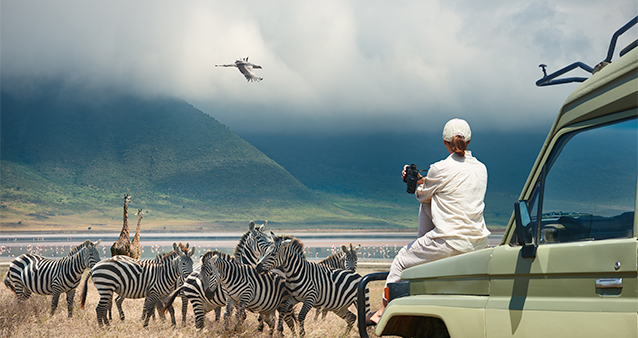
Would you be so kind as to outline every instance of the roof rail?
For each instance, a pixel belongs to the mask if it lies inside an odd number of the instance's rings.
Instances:
[[[580,67],[590,73],[593,73],[601,69],[611,62],[616,45],[618,37],[624,33],[629,29],[638,23],[638,16],[636,16],[626,24],[613,34],[608,51],[607,57],[593,68],[582,62],[576,62],[561,69],[547,76],[546,68],[547,66],[543,64],[539,65],[542,69],[544,76],[536,82],[537,87],[575,82],[583,82],[589,78],[585,77],[574,77],[559,79],[556,78],[572,70]],[[636,40],[620,51],[620,57],[637,46],[638,46],[638,40]]]

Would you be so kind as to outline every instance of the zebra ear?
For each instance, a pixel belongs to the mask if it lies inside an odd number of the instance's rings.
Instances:
[[[348,252],[348,248],[344,245],[342,245],[341,248],[344,253],[347,253]]]
[[[195,250],[195,246],[194,246],[192,247],[191,247],[188,253],[189,254],[187,255],[192,257],[194,254]]]
[[[361,244],[357,244],[359,245],[353,249],[356,251],[359,250],[361,248]]]
[[[97,246],[100,245],[101,241],[101,239],[99,240],[93,244],[95,245],[93,246]]]
[[[179,246],[176,244],[178,243],[173,243],[173,250],[179,254],[183,253],[182,252],[180,247],[179,249]]]
[[[249,223],[249,231],[253,231],[255,229],[255,225],[254,221],[251,220]]]

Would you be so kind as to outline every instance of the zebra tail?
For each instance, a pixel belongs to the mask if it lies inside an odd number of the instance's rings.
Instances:
[[[80,297],[80,309],[84,309],[86,301],[88,290],[88,285],[89,279],[92,275],[92,271],[89,271],[85,279],[84,285],[83,285]]]
[[[178,295],[180,295],[182,288],[183,287],[179,287],[170,294],[169,295],[165,303],[164,307],[162,307],[159,311],[160,315],[164,315],[168,308],[172,306],[172,304]]]
[[[14,294],[16,294],[16,290],[14,285],[10,278],[10,269],[9,269],[6,274],[4,281],[5,286],[11,290]]]

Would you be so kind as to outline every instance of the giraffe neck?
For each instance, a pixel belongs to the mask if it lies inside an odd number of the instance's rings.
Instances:
[[[128,201],[125,197],[124,205],[123,220],[123,227],[120,236],[119,240],[123,240],[127,242],[129,242],[130,241],[129,236],[130,236],[129,232],[128,213]]]
[[[140,228],[142,216],[141,211],[138,214],[138,221],[136,227],[136,231],[133,240],[133,242],[139,242],[140,234]]]

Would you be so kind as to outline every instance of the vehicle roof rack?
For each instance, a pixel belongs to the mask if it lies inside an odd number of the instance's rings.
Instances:
[[[555,78],[577,68],[581,68],[592,74],[598,71],[611,62],[616,45],[618,37],[624,33],[629,29],[638,23],[638,16],[636,16],[626,24],[613,34],[608,50],[607,57],[593,68],[582,62],[575,62],[549,75],[547,75],[545,63],[538,66],[541,67],[544,75],[541,79],[536,82],[537,87],[575,82],[583,82],[589,78],[587,77],[573,77],[558,79]],[[621,50],[619,55],[622,56],[631,50],[638,46],[638,39]]]

